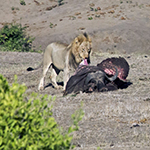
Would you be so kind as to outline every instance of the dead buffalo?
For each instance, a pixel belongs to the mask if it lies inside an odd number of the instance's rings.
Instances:
[[[116,90],[120,88],[126,88],[129,84],[126,80],[127,77],[129,72],[129,65],[127,61],[122,57],[116,58],[117,57],[113,57],[104,60],[96,66],[88,66],[82,65],[77,68],[75,75],[71,76],[71,77],[67,83],[64,95],[66,95],[73,92],[76,93],[80,92],[78,91],[87,92],[91,92],[96,91],[100,92],[107,91]]]

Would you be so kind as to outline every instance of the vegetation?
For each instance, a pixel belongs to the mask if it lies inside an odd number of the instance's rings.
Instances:
[[[67,133],[61,132],[64,130],[60,130],[55,120],[52,116],[52,103],[55,99],[46,95],[37,95],[36,93],[32,93],[29,97],[25,95],[26,87],[25,85],[19,85],[17,82],[17,77],[15,77],[15,82],[10,86],[5,78],[0,74],[0,150],[57,150],[67,150],[72,149],[75,145],[71,145],[72,135],[69,134],[78,129],[78,123],[82,118],[84,114],[82,110],[76,111],[76,113],[72,115],[73,123],[68,129]]]
[[[58,0],[58,6],[60,6],[64,4],[63,0]]]
[[[94,11],[94,8],[92,7],[89,8],[91,9],[89,10]]]
[[[0,44],[2,48],[3,46],[2,50],[5,51],[15,51],[22,52],[20,51],[25,52],[32,51],[32,43],[34,39],[34,38],[29,37],[31,36],[26,36],[25,31],[26,27],[22,27],[21,24],[15,24],[11,23],[13,24],[8,25],[10,24],[5,24],[4,26],[0,31]]]
[[[49,27],[52,28],[54,27],[54,24],[50,22],[50,23]]]
[[[19,8],[17,7],[11,7],[11,10],[19,10]]]
[[[20,0],[20,4],[22,5],[26,5],[25,1],[24,0]]]
[[[88,17],[88,20],[92,20],[94,18],[92,17]]]
[[[123,2],[123,0],[120,0],[120,4],[124,3]]]
[[[50,23],[49,27],[52,28],[53,28],[58,25],[56,24],[54,24],[50,22]]]

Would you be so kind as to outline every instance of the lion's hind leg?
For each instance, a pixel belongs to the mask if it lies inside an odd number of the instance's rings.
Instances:
[[[48,64],[43,66],[43,74],[38,87],[38,90],[43,90],[44,88],[44,80],[47,72],[50,67],[51,63],[51,62]]]
[[[58,85],[56,81],[56,78],[60,71],[61,70],[56,69],[58,68],[52,67],[51,76],[50,77],[52,84],[54,87],[54,88],[59,89],[63,87],[59,85]]]

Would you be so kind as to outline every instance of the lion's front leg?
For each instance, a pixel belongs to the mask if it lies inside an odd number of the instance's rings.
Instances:
[[[69,76],[69,69],[67,65],[64,69],[64,73],[63,78],[64,83],[63,90],[65,90],[67,82],[68,82]]]
[[[43,76],[40,81],[38,88],[39,92],[41,90],[44,90],[44,76]]]
[[[70,68],[69,63],[69,55],[70,57],[69,52],[68,50],[65,60],[65,64],[63,77],[64,85],[63,84],[63,89],[65,92],[66,85],[68,81],[69,77],[69,66]]]

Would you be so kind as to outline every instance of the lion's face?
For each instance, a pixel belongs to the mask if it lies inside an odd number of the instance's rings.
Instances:
[[[79,64],[82,60],[87,59],[88,59],[91,51],[91,47],[89,42],[87,41],[83,41],[85,42],[82,42],[78,49],[78,57],[77,55],[76,60]]]
[[[73,51],[72,51],[76,61],[76,63],[80,64],[78,63],[80,63],[85,59],[87,59],[89,63],[90,61],[90,55],[92,47],[92,43],[90,38],[87,38],[83,37],[82,40],[77,37],[73,47]]]

